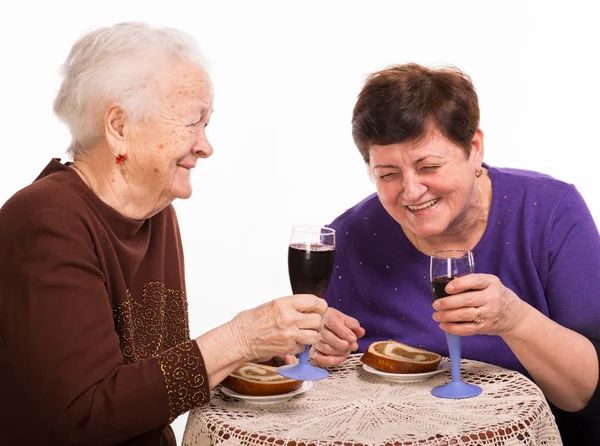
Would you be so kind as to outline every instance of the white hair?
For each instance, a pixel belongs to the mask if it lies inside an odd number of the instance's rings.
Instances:
[[[158,71],[165,70],[169,65],[169,58],[188,61],[206,69],[206,63],[195,40],[188,34],[172,28],[154,28],[142,23],[129,22],[98,29],[83,36],[73,46],[62,68],[63,81],[54,103],[54,111],[58,117],[68,125],[73,140],[67,151],[72,156],[83,152],[103,136],[103,119],[106,105],[117,101],[134,121],[145,118],[156,104],[157,94],[155,78]]]

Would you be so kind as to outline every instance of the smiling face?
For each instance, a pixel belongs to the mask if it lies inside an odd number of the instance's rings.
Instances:
[[[439,131],[432,129],[417,143],[408,143],[384,145],[371,145],[369,149],[370,160],[369,165],[371,174],[375,182],[379,198],[384,208],[400,225],[411,241],[415,237],[434,245],[462,236],[461,232],[479,224],[482,204],[482,194],[476,183],[478,179],[475,174],[481,167],[483,152],[483,135],[479,129],[472,140],[471,154],[467,157],[464,150],[441,135]]]
[[[157,78],[158,107],[145,119],[124,126],[123,131],[124,146],[126,150],[127,160],[121,167],[123,176],[131,190],[138,191],[133,195],[141,195],[157,209],[162,209],[176,198],[188,198],[192,195],[191,171],[195,166],[198,158],[207,158],[214,152],[207,139],[205,131],[211,116],[213,105],[213,91],[211,82],[207,73],[196,65],[175,60],[170,68]]]

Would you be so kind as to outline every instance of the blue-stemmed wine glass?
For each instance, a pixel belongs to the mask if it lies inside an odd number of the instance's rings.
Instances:
[[[458,250],[435,251],[431,256],[430,265],[430,278],[432,295],[434,299],[438,299],[448,296],[445,290],[446,285],[455,278],[475,272],[474,271],[474,260],[472,251]],[[452,379],[450,383],[436,387],[432,389],[432,394],[437,397],[457,399],[463,398],[467,398],[479,395],[482,391],[481,387],[466,383],[461,380],[461,371],[460,367],[461,359],[461,336],[445,333],[449,349]]]
[[[293,226],[288,252],[288,267],[291,286],[293,294],[313,294],[322,298],[328,286],[333,269],[335,253],[335,230],[325,227],[304,225],[304,226]],[[310,345],[307,345],[303,352],[299,355],[299,364],[281,366],[276,370],[279,374],[287,378],[310,381],[320,380],[328,377],[329,373],[325,370],[308,364]]]

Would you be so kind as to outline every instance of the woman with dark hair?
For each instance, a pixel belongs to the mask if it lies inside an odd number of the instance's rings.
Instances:
[[[444,332],[463,336],[463,356],[517,370],[533,378],[554,407],[565,444],[600,444],[600,440],[584,416],[597,414],[600,397],[598,388],[600,335],[600,294],[596,282],[600,269],[600,236],[591,214],[575,187],[541,173],[489,166],[484,161],[484,137],[479,125],[479,101],[470,78],[456,68],[431,69],[413,63],[390,67],[369,76],[352,113],[353,137],[378,191],[336,218],[331,225],[339,236],[335,272],[325,297],[331,307],[326,318],[334,314],[332,307],[359,320],[367,333],[358,343],[362,352],[374,341],[391,339],[448,355]],[[445,289],[451,296],[432,302],[429,280],[429,256],[435,251],[453,249],[474,251],[476,273],[455,279]]]

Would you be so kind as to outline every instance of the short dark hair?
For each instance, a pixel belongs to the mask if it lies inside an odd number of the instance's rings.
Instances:
[[[443,136],[462,148],[469,157],[472,139],[479,126],[480,115],[477,95],[470,77],[455,67],[445,67],[437,69],[429,68],[413,63],[389,67],[374,73],[368,77],[355,105],[352,120],[352,133],[354,141],[367,164],[369,160],[369,148],[372,144],[383,145],[419,141],[427,132],[431,126],[439,130]]]

